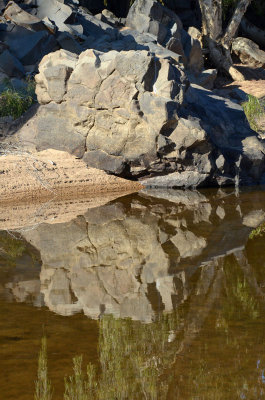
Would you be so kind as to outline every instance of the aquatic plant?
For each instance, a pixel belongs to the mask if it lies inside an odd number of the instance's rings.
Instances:
[[[227,294],[226,299],[224,303],[224,311],[225,317],[227,321],[239,316],[241,314],[247,315],[250,319],[255,320],[260,315],[259,309],[259,305],[253,291],[248,283],[240,266],[234,257],[235,256],[230,256],[225,259],[224,268],[225,275],[227,284],[226,289]]]
[[[249,236],[249,239],[253,239],[259,236],[262,236],[265,232],[265,223],[264,223],[260,225],[256,228],[252,230]]]
[[[41,349],[39,354],[38,365],[37,381],[35,383],[35,391],[34,400],[51,400],[52,398],[52,391],[51,384],[48,378],[47,354],[47,342],[46,337],[43,337],[41,341]]]

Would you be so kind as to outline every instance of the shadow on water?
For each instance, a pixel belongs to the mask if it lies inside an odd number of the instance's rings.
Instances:
[[[33,399],[35,382],[35,400],[63,399],[67,400],[156,399],[262,399],[265,395],[265,340],[265,255],[264,250],[265,192],[251,189],[239,195],[232,190],[219,191],[148,191],[118,199],[100,207],[88,210],[85,214],[65,223],[41,224],[19,231],[23,241],[11,238],[9,247],[7,233],[0,234],[1,261],[0,281],[1,371],[0,386],[5,399]],[[44,333],[48,340],[43,339],[40,352],[40,340]],[[37,362],[39,352],[39,368]]]

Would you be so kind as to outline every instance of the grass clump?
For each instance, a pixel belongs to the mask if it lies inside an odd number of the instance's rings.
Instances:
[[[6,89],[0,94],[0,117],[5,117],[10,116],[16,119],[20,117],[24,112],[28,110],[35,100],[35,82],[29,79],[28,78],[26,88],[22,90],[16,90],[9,81],[5,82]]]
[[[260,130],[258,122],[260,118],[265,116],[265,113],[264,108],[260,102],[257,98],[251,95],[248,95],[248,101],[244,102],[242,105],[246,116],[251,128],[257,132]]]

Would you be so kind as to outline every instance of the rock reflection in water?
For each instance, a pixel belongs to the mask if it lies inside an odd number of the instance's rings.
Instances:
[[[33,300],[43,297],[43,303],[56,314],[67,315],[82,312],[88,316],[98,320],[99,334],[94,337],[94,346],[98,348],[98,359],[92,363],[96,372],[92,400],[129,399],[167,400],[180,399],[260,399],[264,398],[265,340],[265,267],[264,237],[259,236],[249,239],[250,232],[265,220],[264,205],[265,194],[259,191],[237,195],[232,191],[217,191],[208,196],[208,192],[160,192],[155,190],[119,199],[101,207],[89,210],[86,214],[66,223],[49,225],[43,224],[20,231],[24,238],[39,251],[42,261],[39,287],[35,286],[37,273],[29,270],[26,277],[10,272],[3,285],[2,292],[10,300],[12,296],[16,301]],[[62,394],[55,394],[55,399],[62,399]]]
[[[216,271],[216,258],[243,247],[252,228],[256,226],[265,218],[265,214],[257,201],[253,210],[253,203],[244,203],[244,195],[238,199],[233,192],[218,192],[215,196],[209,197],[197,192],[170,192],[149,191],[141,195],[123,198],[107,205],[88,210],[86,214],[66,223],[49,225],[44,223],[32,228],[21,232],[24,238],[40,252],[42,263],[40,278],[40,290],[44,298],[44,304],[51,310],[62,315],[70,315],[77,312],[82,312],[89,317],[98,318],[104,314],[113,314],[119,317],[128,317],[146,322],[153,321],[156,311],[170,311],[187,299],[190,291],[190,278],[196,269],[201,266],[203,277],[199,292],[207,292],[212,278]],[[24,293],[31,292],[36,298],[40,297],[36,280],[23,282],[9,283],[5,286],[18,298],[20,293],[22,302]],[[262,193],[256,195],[257,200],[262,201]]]
[[[129,319],[118,319],[108,315],[101,316],[99,323],[99,340],[98,347],[99,367],[90,363],[86,372],[85,365],[81,369],[80,358],[74,358],[74,375],[66,380],[65,394],[73,393],[64,399],[101,400],[117,399],[156,400],[187,399],[196,400],[213,399],[217,400],[244,399],[261,399],[265,396],[264,379],[265,357],[264,345],[265,331],[260,319],[264,301],[256,296],[252,286],[247,280],[240,264],[242,253],[240,252],[214,261],[211,266],[203,267],[198,274],[187,302],[170,313],[160,313],[151,324],[145,324]],[[246,325],[250,326],[246,333]],[[264,266],[265,256],[262,261]]]

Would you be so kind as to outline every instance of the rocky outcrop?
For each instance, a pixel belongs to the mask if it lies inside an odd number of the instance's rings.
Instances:
[[[197,73],[202,71],[203,67],[203,59],[201,46],[199,41],[191,36],[183,29],[182,22],[176,14],[156,1],[150,0],[138,0],[133,3],[130,9],[127,17],[126,24],[141,33],[149,33],[155,36],[159,44],[178,54],[182,55],[184,64],[187,68],[192,70]]]
[[[167,17],[163,29],[167,31],[168,51],[159,46],[161,39],[161,34],[154,29],[151,30],[149,35],[142,36],[136,31],[128,28],[126,33],[119,30],[126,23],[125,19],[118,19],[109,10],[103,10],[101,14],[93,16],[89,10],[95,11],[95,5],[91,3],[86,4],[86,8],[78,6],[78,2],[72,1],[65,2],[54,0],[39,0],[34,3],[24,2],[17,3],[10,1],[4,9],[0,24],[0,71],[10,78],[16,77],[21,78],[26,74],[34,74],[38,68],[38,64],[44,55],[59,49],[64,49],[79,55],[84,50],[91,48],[106,52],[113,49],[118,51],[125,50],[138,50],[145,49],[157,53],[163,53],[167,56],[173,52],[178,60],[181,56],[193,70],[202,65],[202,55],[200,46],[198,41],[193,39],[182,27],[182,23],[174,13],[152,0],[148,0],[148,8],[157,7],[157,3]],[[170,25],[173,25],[176,18],[178,22],[177,32],[175,28],[171,31]],[[153,20],[153,24],[160,24],[159,20]],[[102,9],[103,1],[96,8]]]
[[[241,106],[193,84],[189,85],[182,66],[171,58],[158,57],[145,50],[122,52],[112,51],[104,53],[89,49],[78,56],[62,50],[44,57],[40,65],[40,72],[36,77],[37,86],[36,91],[41,106],[33,122],[19,133],[22,141],[34,142],[38,151],[51,147],[69,152],[82,158],[91,166],[122,176],[133,178],[143,178],[146,185],[174,187],[189,187],[263,183],[265,145],[248,126]]]
[[[52,148],[69,152],[84,160],[89,166],[102,169],[109,173],[132,179],[143,179],[148,186],[187,187],[257,184],[265,182],[265,146],[255,132],[251,131],[240,105],[204,89],[212,87],[216,74],[215,70],[203,71],[201,44],[196,29],[184,30],[182,23],[176,14],[154,0],[136,0],[130,10],[124,27],[120,29],[119,22],[110,13],[104,12],[96,16],[79,7],[72,21],[74,7],[54,0],[49,0],[50,7],[39,0],[34,19],[24,14],[30,11],[31,5],[20,11],[17,4],[11,2],[5,11],[5,18],[11,20],[13,36],[21,32],[21,37],[25,40],[24,29],[31,35],[38,34],[40,40],[48,35],[51,41],[56,39],[56,45],[68,43],[69,47],[46,55],[41,61],[36,79],[36,92],[40,106],[36,116],[19,131],[18,138],[23,143],[29,143],[37,150]],[[30,41],[26,49],[13,41],[6,26],[3,35],[8,48],[0,47],[3,53],[8,52],[17,58],[16,68],[21,74],[28,69],[29,58],[36,63],[40,53],[29,48],[34,41]],[[52,13],[56,13],[54,33],[51,26]],[[4,73],[11,69],[11,60],[3,69]]]

